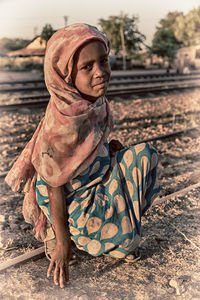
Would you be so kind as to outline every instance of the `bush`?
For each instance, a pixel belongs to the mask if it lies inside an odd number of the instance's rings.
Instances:
[[[22,62],[20,67],[22,71],[23,70],[25,71],[34,70],[38,70],[42,71],[43,69],[43,64],[37,63],[38,62],[29,61],[26,61]]]
[[[43,71],[43,64],[42,62],[34,61],[29,59],[27,60],[22,60],[17,58],[13,58],[5,57],[0,59],[0,70],[17,71],[30,71],[34,70]]]

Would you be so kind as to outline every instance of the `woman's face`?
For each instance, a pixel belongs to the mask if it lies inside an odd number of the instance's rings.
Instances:
[[[78,49],[74,57],[74,63],[72,73],[72,77],[73,83],[83,97],[87,100],[91,102],[95,102],[98,97],[102,96],[106,93],[110,77],[111,72],[109,63],[108,56],[105,46],[102,42],[98,41],[91,41],[82,47]]]

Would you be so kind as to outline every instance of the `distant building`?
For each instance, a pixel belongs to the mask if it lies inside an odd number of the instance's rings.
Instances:
[[[185,47],[178,49],[176,54],[176,58],[174,61],[174,66],[179,73],[183,73],[189,70],[200,69],[200,45],[196,45],[196,46]]]
[[[10,57],[43,57],[45,53],[46,43],[40,36],[37,36],[24,48],[17,50],[8,52],[7,55]]]

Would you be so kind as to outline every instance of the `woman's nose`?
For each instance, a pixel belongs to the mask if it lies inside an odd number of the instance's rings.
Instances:
[[[95,70],[95,76],[99,77],[100,76],[104,75],[105,71],[103,67],[104,66],[98,65],[96,65]]]

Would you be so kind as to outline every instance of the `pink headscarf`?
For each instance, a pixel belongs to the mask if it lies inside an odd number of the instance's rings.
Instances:
[[[71,74],[73,66],[73,57],[78,48],[86,42],[93,39],[103,42],[108,54],[110,49],[110,44],[106,37],[98,31],[96,27],[84,24],[76,24],[60,29],[52,36],[48,42],[46,51],[44,64],[45,80],[47,88],[50,94],[50,100],[44,117],[39,124],[32,138],[26,146],[8,174],[5,180],[11,187],[13,191],[21,190],[26,193],[23,206],[23,210],[24,216],[27,222],[33,220],[36,226],[36,235],[39,236],[39,232],[44,224],[45,217],[37,204],[35,186],[36,178],[38,173],[49,185],[56,187],[63,185],[89,167],[94,160],[97,153],[109,135],[112,125],[112,119],[107,99],[103,97],[98,98],[95,103],[91,103],[83,98],[78,91],[72,84]]]

